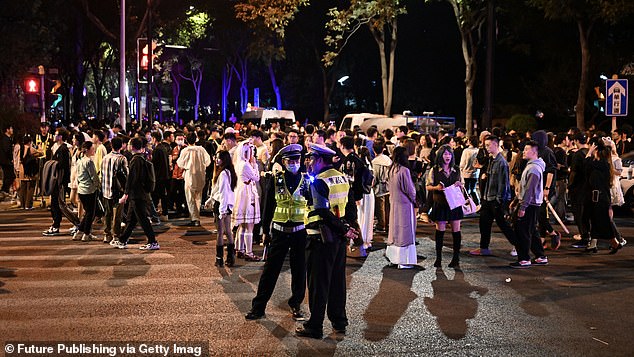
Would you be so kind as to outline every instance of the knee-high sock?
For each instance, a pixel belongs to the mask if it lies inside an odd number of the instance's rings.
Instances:
[[[444,233],[446,232],[437,230],[435,232],[435,239],[436,255],[437,259],[441,260],[442,254],[443,241]]]
[[[252,250],[253,237],[253,233],[244,233],[243,236],[244,236],[245,248],[245,255],[250,255],[253,253]]]
[[[461,232],[459,231],[457,232],[452,232],[453,240],[453,258],[455,259],[459,257],[459,255],[461,244]]]
[[[245,248],[244,239],[244,229],[240,226],[239,226],[236,232],[236,237],[235,241],[236,245],[236,251],[240,252],[244,252]]]

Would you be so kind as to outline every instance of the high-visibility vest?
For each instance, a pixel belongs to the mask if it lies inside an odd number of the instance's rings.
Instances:
[[[305,183],[305,174],[301,173],[301,178],[298,186],[292,194],[289,191],[285,181],[284,172],[279,172],[275,178],[275,194],[276,206],[273,217],[273,222],[284,223],[290,222],[304,224],[307,211],[307,200],[302,194],[302,187]]]
[[[345,214],[345,208],[348,201],[348,194],[350,187],[347,179],[345,175],[333,168],[331,168],[323,172],[316,176],[315,180],[323,180],[329,189],[328,204],[330,211],[336,216],[340,218]],[[307,215],[307,223],[317,222],[321,220],[320,215],[311,215],[309,214],[315,210],[315,206],[311,206]],[[313,201],[316,199],[313,196]]]

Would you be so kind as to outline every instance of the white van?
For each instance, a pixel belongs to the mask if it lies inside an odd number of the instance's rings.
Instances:
[[[245,112],[241,119],[248,121],[254,121],[259,122],[260,125],[269,124],[272,122],[285,122],[290,125],[295,122],[295,116],[293,110],[265,110],[259,109]]]
[[[358,113],[356,114],[347,114],[343,119],[340,125],[339,130],[352,130],[356,126],[361,126],[361,124],[370,119],[381,118],[390,119],[384,115],[380,114],[362,113]]]

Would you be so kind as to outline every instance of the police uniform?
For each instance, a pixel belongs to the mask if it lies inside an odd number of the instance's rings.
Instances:
[[[294,320],[303,318],[300,308],[301,303],[304,299],[306,287],[306,267],[305,258],[306,238],[305,219],[307,212],[306,192],[309,188],[309,181],[306,173],[299,171],[295,174],[285,169],[276,173],[267,186],[267,197],[275,197],[264,201],[262,225],[264,234],[268,236],[270,231],[271,242],[268,248],[268,256],[261,275],[256,296],[252,301],[252,309],[244,318],[251,320],[258,319],[264,316],[266,306],[273,292],[286,256],[290,249],[291,287],[292,295],[288,301]],[[282,149],[278,154],[284,159],[292,158],[301,161],[301,145],[291,144]]]
[[[346,212],[356,212],[354,199],[350,197],[351,191],[347,177],[329,165],[325,165],[311,181],[307,226],[308,242],[306,254],[309,296],[310,319],[296,329],[296,334],[301,337],[321,338],[323,333],[323,322],[326,312],[334,330],[344,334],[348,321],[345,308],[346,302],[346,280],[345,269],[347,242],[345,235],[349,229],[350,216]],[[319,157],[331,157],[335,155],[334,151],[324,146],[311,144],[311,155]]]

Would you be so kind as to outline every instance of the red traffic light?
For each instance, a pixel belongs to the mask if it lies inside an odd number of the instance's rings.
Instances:
[[[39,81],[35,78],[27,78],[25,81],[25,91],[28,93],[32,93],[36,94],[39,93],[40,88],[39,87]]]

